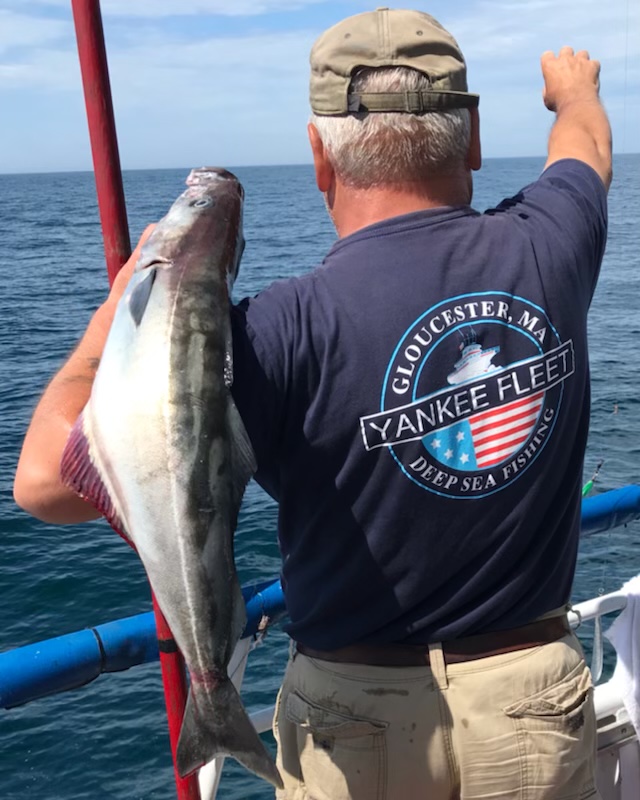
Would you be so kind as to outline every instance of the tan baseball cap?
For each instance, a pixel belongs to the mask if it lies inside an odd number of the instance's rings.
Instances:
[[[433,17],[421,11],[379,8],[374,11],[352,16],[330,28],[317,39],[311,51],[310,103],[313,111],[319,115],[341,115],[360,112],[403,112],[416,114],[460,108],[478,107],[479,95],[467,92],[466,66],[462,53],[456,41]],[[399,67],[407,67],[419,71],[429,78],[430,90],[416,92],[356,93],[349,91],[353,73],[360,67]]]

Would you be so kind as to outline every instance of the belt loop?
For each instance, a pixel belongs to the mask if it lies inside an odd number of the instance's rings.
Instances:
[[[296,642],[291,637],[289,640],[289,659],[291,663],[295,660],[297,653]]]
[[[428,644],[430,665],[436,684],[440,690],[444,690],[448,688],[448,680],[446,670],[446,665],[443,652],[442,642],[437,642]]]

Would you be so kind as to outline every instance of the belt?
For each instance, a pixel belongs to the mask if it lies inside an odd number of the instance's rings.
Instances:
[[[463,662],[540,646],[557,640],[572,632],[567,617],[565,615],[537,621],[518,628],[475,635],[441,643],[445,662],[450,664]],[[305,656],[330,662],[362,664],[376,666],[424,666],[430,663],[428,645],[395,644],[357,644],[327,651],[315,649],[296,642],[296,650]]]

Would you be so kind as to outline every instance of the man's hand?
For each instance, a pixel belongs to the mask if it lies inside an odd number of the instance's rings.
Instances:
[[[555,112],[566,102],[575,101],[598,101],[599,87],[600,62],[590,59],[588,51],[582,50],[575,54],[571,47],[565,46],[560,51],[557,58],[551,50],[543,53],[541,59],[542,72],[545,83],[543,94],[544,103],[548,109]]]
[[[543,97],[546,107],[558,115],[549,138],[547,167],[559,160],[571,158],[583,161],[594,169],[608,190],[612,176],[612,153],[611,132],[606,113],[599,99],[599,83],[600,63],[591,59],[586,51],[579,51],[576,55],[571,47],[562,47],[557,58],[551,50],[542,54],[541,64],[544,81]]]

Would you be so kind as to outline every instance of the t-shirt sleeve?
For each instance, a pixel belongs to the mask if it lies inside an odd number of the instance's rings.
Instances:
[[[253,447],[258,467],[255,478],[272,497],[278,498],[277,458],[280,445],[279,440],[290,364],[291,342],[291,321],[287,312],[290,289],[282,282],[271,287],[254,298],[246,298],[231,308],[233,347],[233,376],[232,393]]]
[[[564,159],[554,163],[543,172],[539,179],[511,198],[505,200],[489,214],[505,213],[515,219],[527,230],[539,263],[552,270],[558,265],[575,272],[572,277],[583,290],[589,302],[593,295],[606,245],[607,229],[607,192],[601,179],[593,169],[583,162],[573,159]]]

